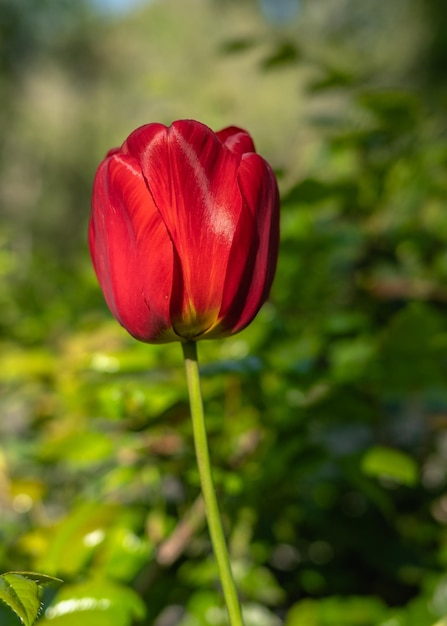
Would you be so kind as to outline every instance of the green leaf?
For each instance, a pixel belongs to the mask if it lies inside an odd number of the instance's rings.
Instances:
[[[244,52],[251,49],[259,43],[256,38],[244,37],[238,37],[224,41],[220,48],[221,52],[226,55]]]
[[[277,46],[262,62],[262,69],[269,70],[278,66],[294,63],[299,60],[300,52],[295,43],[290,41],[284,41]]]
[[[414,486],[418,480],[418,468],[414,459],[407,454],[401,451],[379,446],[370,449],[364,456],[362,462],[362,469],[364,473],[370,476],[378,478],[391,480],[396,483],[408,486]]]
[[[420,115],[420,103],[414,95],[406,91],[394,91],[380,91],[364,92],[359,95],[359,104],[374,113],[383,126],[398,132],[412,131],[414,128]]]
[[[290,206],[307,204],[312,205],[318,204],[328,200],[340,197],[352,197],[355,193],[355,184],[349,181],[342,181],[328,182],[315,178],[309,177],[302,180],[291,188],[283,197],[282,202],[282,206]]]
[[[0,576],[0,598],[18,617],[25,626],[32,626],[35,622],[39,614],[41,607],[41,588],[45,585],[57,582],[63,582],[58,579],[42,574],[31,572],[9,572]]]
[[[140,597],[131,589],[122,585],[103,580],[94,580],[83,583],[64,587],[58,594],[51,606],[46,610],[45,617],[38,624],[44,626],[79,626],[80,622],[84,626],[131,626],[134,622],[143,618],[145,614],[145,606]]]
[[[399,391],[412,391],[442,385],[445,379],[445,349],[443,345],[445,329],[444,322],[437,311],[432,307],[422,303],[411,303],[394,315],[385,329],[379,346],[378,361],[378,381],[384,388]]]
[[[330,597],[319,600],[308,599],[300,601],[291,608],[287,615],[285,626],[337,626],[341,624],[345,626],[375,626],[385,616],[386,608],[380,599],[374,598],[360,597],[354,596],[345,598],[339,597]]]
[[[120,507],[113,505],[90,502],[86,502],[81,505],[73,508],[69,515],[58,524],[53,530],[51,543],[40,561],[40,566],[44,571],[55,572],[72,577],[78,573],[90,559],[96,548],[103,539],[106,533],[113,525],[114,521],[120,513]]]
[[[373,360],[375,356],[376,347],[373,340],[369,337],[363,337],[359,337],[346,339],[335,340],[330,348],[329,355],[331,367],[331,372],[334,379],[341,382],[353,381],[361,378],[367,370],[368,366]]]

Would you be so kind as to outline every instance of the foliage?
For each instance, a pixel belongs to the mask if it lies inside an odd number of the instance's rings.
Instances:
[[[61,580],[51,577],[31,572],[9,572],[0,576],[0,600],[10,608],[20,620],[24,626],[32,626],[38,617],[42,607],[41,597],[43,587],[51,583],[62,582]]]
[[[70,37],[36,36],[20,57],[13,53],[28,23],[12,2],[9,50],[0,68],[7,98],[0,119],[2,134],[0,199],[5,211],[0,234],[0,410],[0,571],[36,571],[65,580],[59,588],[45,587],[40,624],[67,626],[76,623],[117,626],[136,624],[192,626],[226,624],[201,502],[179,345],[151,346],[136,343],[110,318],[91,270],[85,243],[91,181],[95,166],[112,143],[121,141],[138,122],[194,116],[217,128],[232,123],[248,127],[261,151],[276,166],[282,189],[282,240],[278,273],[269,302],[249,329],[229,340],[199,344],[211,451],[236,576],[246,609],[247,626],[441,626],[446,621],[447,507],[446,503],[447,313],[445,87],[437,70],[444,49],[437,17],[440,2],[397,1],[376,11],[375,2],[353,11],[354,1],[322,2],[318,11],[302,0],[293,25],[267,25],[255,4],[190,0],[186,5],[166,0],[114,21],[94,13],[81,3],[59,3],[78,16],[68,23],[49,1],[40,5],[62,21]],[[0,606],[1,626],[20,624],[6,607]]]

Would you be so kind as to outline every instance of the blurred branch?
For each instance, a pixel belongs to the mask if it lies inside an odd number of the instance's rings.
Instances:
[[[156,559],[159,564],[163,566],[168,567],[174,563],[183,553],[194,535],[205,523],[205,509],[202,496],[200,494],[176,527],[173,533],[164,541],[160,545],[157,551]]]

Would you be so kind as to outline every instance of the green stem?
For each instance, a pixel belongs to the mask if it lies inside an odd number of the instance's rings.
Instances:
[[[190,402],[190,406],[197,461],[209,530],[217,563],[224,596],[231,626],[243,626],[241,608],[231,570],[230,563],[216,497],[211,470],[202,400],[196,343],[193,341],[182,343]]]

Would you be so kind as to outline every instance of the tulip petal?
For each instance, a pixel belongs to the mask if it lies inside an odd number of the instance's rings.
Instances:
[[[173,295],[171,302],[171,315],[176,332],[186,338],[193,338],[202,334],[215,323],[221,306],[228,260],[243,203],[237,183],[237,176],[241,155],[226,147],[218,137],[206,126],[195,121],[181,120],[166,128],[156,124],[138,129],[127,140],[127,148],[140,162],[144,176],[153,198],[172,240],[175,250],[175,257],[181,269],[181,273],[174,272]]]
[[[216,133],[219,138],[226,147],[235,153],[241,156],[246,153],[255,153],[255,147],[252,139],[246,131],[237,127],[231,126],[233,127],[228,127]]]
[[[99,167],[95,180],[93,194],[93,208],[89,232],[92,260],[109,308],[121,324],[134,336],[142,341],[161,342],[178,339],[170,329],[169,300],[172,285],[173,259],[172,245],[169,236],[149,193],[138,163],[134,158],[114,151]]]
[[[225,296],[219,316],[222,320],[221,324],[223,328],[231,328],[234,334],[249,324],[267,298],[273,280],[277,262],[279,231],[279,195],[275,177],[267,163],[258,154],[245,154],[241,162],[239,172],[239,185],[247,207],[243,213],[244,217],[241,221],[235,234],[229,259],[224,291]],[[252,222],[246,217],[250,214]],[[250,243],[248,248],[245,242]]]
[[[238,325],[245,309],[250,286],[253,276],[259,240],[256,230],[256,222],[249,209],[246,207],[241,213],[239,222],[233,239],[233,243],[229,257],[225,279],[225,283],[221,308],[216,323],[206,334],[207,339],[216,338],[230,334],[229,330]]]

